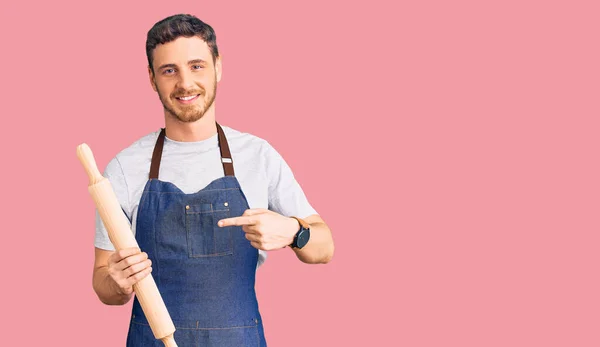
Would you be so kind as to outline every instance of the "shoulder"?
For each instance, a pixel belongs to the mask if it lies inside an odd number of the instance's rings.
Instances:
[[[106,173],[109,175],[119,174],[123,175],[127,175],[126,172],[133,169],[143,167],[150,162],[153,150],[160,131],[160,129],[145,135],[137,139],[127,147],[118,152],[109,163],[106,168]],[[121,173],[117,172],[118,169]]]
[[[280,174],[281,170],[287,165],[278,151],[265,139],[253,134],[222,126],[230,147],[235,166],[244,172],[260,172],[263,177],[270,181],[277,178]]]
[[[245,132],[232,128],[228,126],[222,126],[224,132],[230,145],[232,145],[256,148],[262,148],[270,146],[268,142],[264,139],[250,133]]]
[[[256,158],[257,156],[268,160],[273,158],[277,153],[271,144],[265,139],[250,133],[241,131],[227,126],[222,126],[224,132],[229,144],[233,155],[237,154],[241,154],[245,157],[251,156]]]
[[[147,155],[151,156],[153,150],[160,132],[160,128],[159,130],[152,132],[141,137],[136,140],[130,145],[126,148],[120,151],[116,156],[120,161],[128,161],[133,158],[137,158],[141,156]]]

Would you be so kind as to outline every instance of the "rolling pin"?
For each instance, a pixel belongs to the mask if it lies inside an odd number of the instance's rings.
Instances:
[[[140,248],[131,230],[127,219],[120,206],[109,180],[100,174],[90,148],[84,143],[77,147],[77,155],[89,177],[90,183],[88,189],[94,201],[100,216],[108,232],[109,238],[116,250],[133,247]],[[176,330],[151,273],[133,286],[135,294],[148,321],[155,338],[161,340],[165,347],[177,347],[173,335]]]

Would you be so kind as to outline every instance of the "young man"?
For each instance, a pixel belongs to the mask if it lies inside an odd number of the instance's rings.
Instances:
[[[306,263],[328,263],[333,256],[334,246],[330,230],[309,203],[286,162],[265,140],[215,123],[215,99],[217,84],[221,80],[222,66],[213,29],[192,15],[175,15],[158,22],[148,33],[146,45],[150,83],[164,106],[165,128],[143,137],[119,153],[107,166],[104,174],[110,181],[124,211],[129,219],[140,249],[125,249],[115,252],[102,221],[96,216],[95,261],[92,285],[100,300],[108,305],[123,305],[132,298],[132,286],[151,272],[177,330],[174,336],[179,346],[266,346],[262,322],[254,290],[256,269],[265,261],[267,251],[290,246],[300,260]],[[138,301],[134,299],[127,346],[163,346],[154,337]]]

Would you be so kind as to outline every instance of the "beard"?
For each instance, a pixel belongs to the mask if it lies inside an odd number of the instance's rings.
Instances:
[[[186,123],[195,122],[202,118],[205,113],[213,104],[216,96],[216,86],[217,82],[215,77],[215,79],[211,93],[207,93],[207,90],[203,88],[189,90],[177,89],[169,96],[165,96],[159,91],[159,97],[166,112],[180,121]],[[182,96],[197,95],[199,95],[197,100],[192,104],[186,105],[177,104],[177,97]]]

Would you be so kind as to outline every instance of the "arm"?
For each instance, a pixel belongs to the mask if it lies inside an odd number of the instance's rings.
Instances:
[[[255,248],[267,251],[283,248],[292,244],[295,235],[301,226],[296,219],[290,217],[286,217],[276,212],[265,209],[256,208],[258,209],[248,209],[239,217],[235,217],[223,219],[218,222],[218,227],[237,226],[241,226],[247,238]],[[314,264],[323,264],[328,262],[333,258],[334,246],[330,230],[321,217],[315,214],[303,219],[303,220],[309,224],[311,229],[309,242],[301,249],[292,248],[299,259],[305,263]]]
[[[244,212],[242,216],[224,219],[218,222],[219,227],[230,226],[241,226],[252,246],[265,251],[283,248],[292,244],[295,235],[300,227],[298,221],[290,216],[300,217],[311,226],[310,238],[307,244],[301,249],[292,248],[296,255],[302,262],[312,264],[326,264],[333,258],[334,246],[330,229],[309,203],[302,189],[296,180],[290,168],[278,152],[271,146],[266,143],[264,152],[266,175],[269,180],[268,192],[269,200],[268,209],[259,208],[249,209]]]
[[[133,294],[132,284],[136,281],[146,276],[149,271],[143,264],[132,266],[147,259],[147,254],[141,254],[138,248],[115,252],[114,247],[109,238],[108,232],[96,208],[95,262],[94,263],[92,285],[101,302],[108,305],[124,305],[132,298]],[[129,197],[127,183],[119,160],[116,156],[107,165],[104,175],[109,180],[126,217],[130,222]],[[137,275],[129,281],[126,280],[132,275]],[[144,269],[147,273],[136,274]]]
[[[297,256],[302,262],[310,264],[325,264],[332,260],[334,252],[334,244],[331,231],[327,225],[319,215],[313,215],[302,219],[310,225],[310,237],[309,241],[302,249],[292,248]],[[299,229],[299,224],[297,220],[293,219],[292,238]]]

